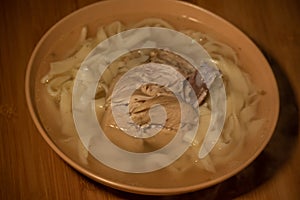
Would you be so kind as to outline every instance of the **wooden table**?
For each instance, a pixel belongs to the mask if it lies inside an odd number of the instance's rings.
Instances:
[[[0,199],[141,199],[151,199],[153,198],[118,191],[94,182],[80,174],[63,161],[46,143],[39,134],[32,121],[25,102],[24,85],[24,79],[26,66],[34,47],[45,32],[60,19],[75,10],[94,2],[96,0],[47,0],[43,1],[31,0],[26,1],[18,0],[3,0],[0,5],[0,78],[1,82],[0,89]],[[250,167],[231,179],[208,189],[175,197],[163,197],[163,199],[230,199],[235,197],[241,199],[300,199],[300,160],[299,115],[297,108],[300,104],[300,86],[299,82],[300,70],[300,2],[296,0],[267,0],[263,1],[217,0],[193,0],[192,3],[197,4],[217,14],[231,22],[244,32],[262,49],[269,60],[276,75],[280,89],[281,99],[281,112],[277,129],[269,145]]]

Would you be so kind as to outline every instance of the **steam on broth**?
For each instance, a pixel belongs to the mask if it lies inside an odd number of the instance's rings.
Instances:
[[[206,34],[193,30],[178,30],[189,36],[202,45],[212,58],[222,75],[227,97],[227,108],[225,125],[221,135],[212,151],[203,159],[198,159],[198,153],[209,125],[211,116],[210,101],[207,88],[204,83],[194,87],[197,91],[200,112],[199,125],[196,137],[184,155],[166,169],[172,172],[194,171],[198,170],[214,174],[218,167],[223,165],[242,152],[249,130],[256,131],[263,125],[264,120],[256,118],[257,107],[262,93],[254,86],[248,74],[241,70],[238,57],[235,51],[227,45],[217,41]],[[129,107],[133,121],[140,126],[146,126],[149,122],[149,108],[155,104],[160,104],[165,107],[169,120],[158,135],[147,139],[135,138],[129,136],[122,131],[113,120],[110,107],[111,93],[115,84],[121,76],[129,70],[141,64],[150,62],[163,63],[175,66],[191,83],[196,71],[183,59],[163,50],[151,49],[144,49],[128,53],[111,63],[104,73],[98,85],[95,97],[95,108],[99,122],[102,128],[112,142],[124,149],[135,152],[149,152],[160,148],[167,144],[175,135],[181,115],[178,116],[178,103],[172,93],[165,88],[158,85],[150,84],[141,87],[133,94]],[[109,37],[128,29],[151,26],[174,29],[172,25],[162,19],[152,18],[147,18],[133,25],[127,26],[117,21],[99,28],[95,37],[87,38],[87,27],[82,28],[78,44],[71,56],[64,60],[51,62],[49,72],[40,80],[50,99],[55,103],[60,114],[62,129],[60,133],[68,138],[76,135],[72,114],[72,91],[75,77],[82,62],[97,44]],[[85,161],[89,153],[77,139],[80,160]],[[168,60],[168,56],[172,58]]]

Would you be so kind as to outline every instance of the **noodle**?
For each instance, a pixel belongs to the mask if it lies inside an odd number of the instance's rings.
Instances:
[[[190,149],[176,162],[169,169],[177,171],[187,170],[190,166],[186,166],[186,160],[202,169],[212,173],[216,171],[215,165],[226,164],[230,158],[241,152],[249,129],[253,130],[257,130],[263,125],[264,120],[255,118],[257,107],[261,94],[253,85],[248,75],[239,68],[238,57],[233,49],[225,44],[219,42],[203,33],[192,30],[181,30],[181,32],[191,37],[204,47],[222,73],[227,95],[227,114],[224,128],[221,136],[210,154],[203,159],[198,159],[198,152],[203,140],[210,121],[211,113],[209,100],[200,106],[200,127]],[[121,22],[117,21],[99,28],[95,38],[87,38],[87,28],[83,27],[73,55],[64,60],[51,63],[49,72],[41,79],[41,83],[46,85],[48,94],[58,103],[63,126],[62,133],[67,137],[72,138],[76,133],[72,116],[72,89],[74,80],[81,63],[91,50],[95,48],[97,44],[111,36],[128,29],[149,26],[170,28],[174,29],[169,23],[161,19],[153,18],[147,18],[131,26],[126,27]],[[110,88],[114,88],[111,84],[116,77],[133,67],[145,62],[149,57],[147,49],[137,56],[133,53],[125,56],[115,62],[111,63],[110,67],[105,71],[98,85],[95,98],[95,106],[98,119],[102,119],[105,114],[108,102],[110,101],[108,94],[111,93]],[[79,141],[77,141],[80,152],[81,160],[85,160],[85,158],[88,154]],[[142,142],[135,143],[130,143],[135,150],[144,145]],[[82,78],[84,80],[89,80],[90,72],[86,72]],[[164,155],[155,155],[158,157],[164,157]],[[192,140],[186,136],[185,140]]]

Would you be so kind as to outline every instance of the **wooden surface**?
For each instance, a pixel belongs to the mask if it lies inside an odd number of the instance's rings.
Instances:
[[[63,17],[77,9],[94,2],[94,0],[48,0],[44,1],[32,0],[2,0],[0,6],[0,93],[0,199],[4,200],[19,199],[153,199],[149,197],[131,194],[111,189],[92,181],[75,171],[58,156],[46,143],[39,134],[32,121],[26,106],[24,90],[24,79],[26,66],[34,47],[45,32],[54,24]],[[300,68],[300,3],[296,0],[268,0],[264,1],[216,0],[195,0],[191,2],[199,5],[219,15],[234,24],[249,36],[264,52],[270,62],[278,80],[281,97],[281,110],[278,127],[269,145],[253,164],[236,176],[216,186],[200,191],[175,197],[163,197],[163,199],[229,199],[233,198],[244,199],[300,199],[300,160],[299,115],[297,108],[300,104],[300,86],[299,82]]]

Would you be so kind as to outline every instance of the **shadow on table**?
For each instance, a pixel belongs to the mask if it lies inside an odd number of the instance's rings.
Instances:
[[[150,199],[167,199],[165,200],[174,199],[209,199],[207,200],[216,199],[231,199],[251,191],[272,177],[289,158],[296,144],[298,133],[298,110],[294,95],[288,80],[276,62],[265,54],[271,66],[276,77],[280,93],[280,100],[281,104],[280,108],[280,112],[277,125],[274,134],[269,143],[262,153],[246,168],[236,175],[225,181],[209,188],[190,193],[173,196],[147,196],[128,193],[109,188],[107,190],[122,199],[141,199],[145,200]]]

